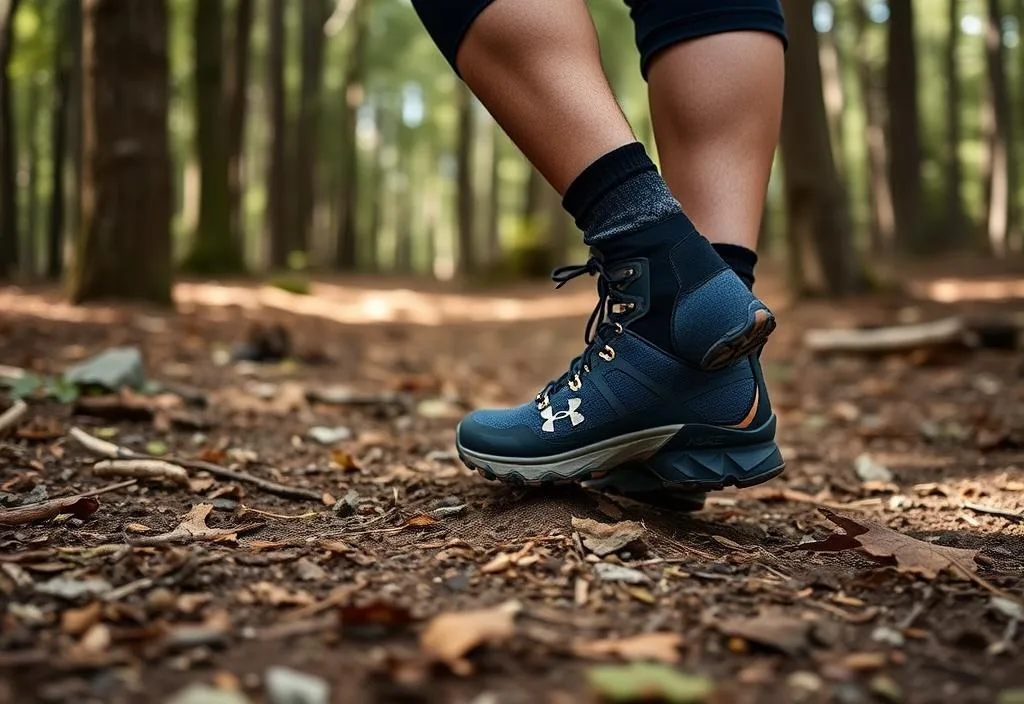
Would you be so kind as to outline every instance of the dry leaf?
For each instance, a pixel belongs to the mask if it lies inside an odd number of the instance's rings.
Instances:
[[[426,527],[438,523],[437,519],[426,514],[419,514],[412,517],[404,524],[408,527]]]
[[[615,657],[631,661],[655,661],[671,664],[677,663],[680,658],[679,649],[683,642],[682,636],[676,633],[661,632],[641,634],[636,636],[617,639],[608,639],[586,642],[578,642],[573,645],[573,653],[579,657],[597,659]]]
[[[882,563],[894,565],[900,571],[918,574],[930,579],[947,570],[962,577],[975,571],[978,551],[937,545],[916,539],[865,519],[847,517],[824,508],[818,508],[826,517],[847,532],[833,534],[822,541],[807,543],[798,546],[799,550],[833,552],[848,550],[857,550]]]
[[[206,525],[206,520],[213,508],[213,504],[201,503],[193,507],[183,518],[177,527],[170,532],[150,537],[143,537],[134,542],[139,545],[152,545],[209,540],[214,541],[231,541],[236,539],[238,533],[252,530],[264,525],[260,523],[248,524],[243,526],[231,528],[212,528]]]
[[[103,606],[101,602],[97,601],[81,608],[70,609],[63,612],[61,616],[61,626],[63,631],[68,634],[76,637],[84,633],[100,621],[102,614]]]
[[[134,522],[126,524],[125,529],[127,532],[136,533],[144,533],[148,532],[153,529],[143,524]]]
[[[811,626],[810,622],[779,613],[767,612],[754,618],[725,620],[717,624],[718,630],[723,634],[732,638],[739,638],[745,641],[767,647],[791,655],[798,654],[806,648]]]
[[[472,672],[472,667],[464,658],[470,651],[483,644],[500,642],[511,638],[515,632],[515,617],[522,607],[517,601],[511,601],[492,608],[439,614],[429,622],[420,637],[421,648],[433,660],[445,663],[457,674],[465,676]]]
[[[343,450],[336,450],[331,453],[331,461],[340,471],[347,472],[356,472],[360,471],[360,467],[354,458],[350,453]]]
[[[600,557],[613,553],[640,539],[644,533],[644,528],[641,524],[630,521],[625,521],[613,524],[607,524],[589,519],[572,517],[572,526],[581,536],[584,547]]]
[[[251,586],[252,592],[261,603],[273,606],[307,606],[316,602],[312,595],[303,591],[292,591],[270,582],[262,581]]]

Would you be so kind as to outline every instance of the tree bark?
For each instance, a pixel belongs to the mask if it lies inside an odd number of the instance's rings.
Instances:
[[[19,227],[16,184],[16,164],[11,86],[8,74],[13,38],[13,21],[21,0],[0,0],[0,279],[10,277],[17,269],[19,254]]]
[[[959,0],[948,0],[947,7],[949,30],[944,55],[944,64],[946,76],[946,101],[945,105],[946,119],[946,221],[947,231],[944,238],[945,244],[953,246],[965,244],[970,238],[963,198],[962,187],[963,175],[959,152],[962,139],[962,122],[960,110],[961,94],[959,72],[958,51],[960,34]]]
[[[488,263],[492,265],[499,261],[501,254],[501,177],[500,171],[501,155],[501,129],[497,124],[491,122],[490,167],[487,219],[487,247],[486,258]]]
[[[68,192],[68,209],[63,258],[66,263],[72,261],[81,238],[82,182],[84,158],[83,149],[83,88],[84,84],[83,55],[83,4],[81,0],[70,0],[68,23],[69,25],[71,61],[70,92],[67,119],[67,128],[68,149],[71,160],[71,169]]]
[[[225,122],[222,111],[224,104],[224,83],[223,0],[202,0],[195,3],[193,32],[195,59],[195,103],[196,148],[200,171],[199,215],[193,245],[184,265],[187,270],[209,274],[235,273],[244,270],[241,249],[232,234],[230,212],[229,157]]]
[[[1006,255],[1008,248],[1009,232],[1012,226],[1014,176],[1010,152],[1012,142],[1011,129],[1011,111],[1006,75],[999,0],[987,0],[987,24],[985,42],[988,90],[988,98],[985,106],[987,122],[989,126],[985,192],[986,216],[986,229],[990,250],[998,256]]]
[[[271,137],[270,160],[267,183],[267,192],[270,253],[270,267],[283,269],[287,264],[289,249],[287,201],[287,131],[284,76],[285,48],[284,0],[270,0],[268,21],[269,43],[267,71],[269,84],[270,124]]]
[[[856,290],[861,282],[861,274],[852,241],[852,231],[847,204],[839,180],[833,156],[823,96],[817,34],[813,24],[810,6],[799,0],[789,0],[784,3],[789,24],[790,44],[786,59],[785,105],[781,136],[783,164],[786,182],[786,197],[790,237],[795,238],[790,251],[797,250],[806,242],[814,245],[824,278],[824,288],[829,295],[840,296]]]
[[[919,127],[920,121],[917,94],[917,58],[914,34],[914,12],[911,0],[892,0],[889,4],[891,14],[889,24],[887,76],[887,94],[889,110],[890,179],[892,188],[897,241],[906,249],[911,250],[921,248],[920,208],[921,192],[921,151]]]
[[[243,153],[247,119],[247,97],[250,69],[250,49],[254,10],[254,0],[237,0],[231,41],[228,45],[224,79],[228,165],[229,210],[232,239],[244,258],[245,246],[245,231],[242,198],[245,180],[244,175]]]
[[[168,21],[166,1],[126,2],[122,0],[85,0],[83,44],[84,72],[83,99],[84,136],[82,232],[71,289],[72,301],[79,302],[110,298],[144,300],[166,304],[171,303],[171,188],[167,122],[168,104]]]
[[[293,249],[304,252],[309,250],[311,239],[312,218],[316,200],[318,167],[317,148],[321,114],[325,37],[324,25],[331,13],[327,0],[304,0],[301,6],[302,18],[301,90],[298,123],[295,172],[297,180],[295,221]]]
[[[458,119],[456,156],[457,162],[456,206],[457,210],[458,242],[457,270],[461,275],[466,276],[474,271],[477,263],[475,241],[475,196],[474,150],[476,133],[473,97],[468,87],[461,80],[457,86]]]
[[[59,279],[63,271],[63,249],[65,218],[65,163],[67,158],[68,112],[74,56],[74,33],[78,28],[74,16],[76,6],[80,5],[79,0],[60,0],[58,40],[53,57],[53,88],[51,114],[51,185],[47,228],[46,277],[52,280]]]
[[[854,3],[854,15],[857,34],[857,76],[865,109],[868,193],[872,250],[877,254],[888,256],[894,254],[895,218],[888,168],[888,148],[885,126],[885,97],[879,83],[877,74],[871,60],[871,54],[867,40],[868,20],[866,11],[862,3]]]
[[[39,186],[39,123],[41,87],[36,75],[28,77],[28,94],[26,104],[27,109],[25,162],[26,166],[26,199],[25,203],[26,217],[24,237],[20,268],[26,277],[35,277],[38,257]]]
[[[339,227],[336,239],[335,266],[340,271],[355,271],[359,263],[358,203],[359,205],[357,123],[358,111],[365,98],[364,84],[366,56],[366,37],[369,18],[370,0],[356,0],[347,24],[352,28],[345,76],[342,85],[342,95],[345,107],[342,128],[343,150],[341,175],[340,214]]]

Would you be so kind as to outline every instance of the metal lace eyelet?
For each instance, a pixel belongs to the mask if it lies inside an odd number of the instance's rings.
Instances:
[[[624,272],[624,276],[628,278],[634,276],[635,272],[634,268],[629,268]]]
[[[587,364],[583,365],[583,371],[586,373],[590,373],[591,369]]]
[[[624,330],[624,328],[620,323],[616,322],[615,321],[614,326],[615,332],[618,334],[623,334]]]
[[[573,379],[569,381],[568,385],[569,389],[575,392],[580,390],[582,384],[580,379],[579,374],[576,374]]]
[[[606,361],[612,361],[615,357],[615,350],[610,346],[606,345],[603,350],[599,352],[599,356]]]
[[[537,404],[537,410],[542,411],[550,405],[550,401],[548,397],[544,396]]]

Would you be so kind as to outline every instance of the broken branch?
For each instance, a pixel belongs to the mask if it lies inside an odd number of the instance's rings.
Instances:
[[[93,474],[98,477],[106,478],[115,477],[128,477],[145,480],[159,480],[181,486],[187,486],[189,477],[187,471],[182,467],[165,461],[155,460],[137,459],[139,460],[103,460],[93,465]]]
[[[7,509],[0,510],[0,525],[12,526],[38,522],[52,519],[61,514],[71,514],[78,518],[86,518],[97,510],[99,506],[99,501],[93,497],[74,496],[60,498],[34,504]]]
[[[251,484],[269,493],[288,498],[322,502],[321,492],[286,485],[260,478],[244,472],[230,469],[204,461],[174,458],[168,458],[172,463],[184,468],[207,472],[216,477]],[[97,438],[76,427],[70,429],[69,434],[90,452],[107,458],[157,461],[162,462],[166,460],[153,456],[140,453]]]
[[[17,425],[25,415],[28,409],[28,405],[21,399],[17,399],[12,406],[0,415],[0,435]]]
[[[926,323],[867,329],[819,329],[807,331],[804,339],[805,345],[814,352],[823,353],[839,352],[882,353],[948,345],[961,345],[965,343],[965,326],[960,318],[954,317]]]

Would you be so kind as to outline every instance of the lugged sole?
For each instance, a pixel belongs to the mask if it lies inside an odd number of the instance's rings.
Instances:
[[[528,460],[481,455],[459,447],[459,455],[464,464],[486,478],[520,486],[548,486],[581,481],[586,487],[620,494],[650,503],[639,497],[667,490],[680,493],[715,491],[732,486],[743,488],[763,483],[782,473],[785,465],[775,441],[765,441],[742,445],[679,448],[673,441],[682,426],[675,428],[670,426],[624,436],[556,456]]]
[[[765,344],[777,325],[774,315],[771,311],[754,303],[751,308],[746,324],[719,340],[705,355],[701,363],[702,368],[709,371],[721,370],[728,367],[758,350]]]

